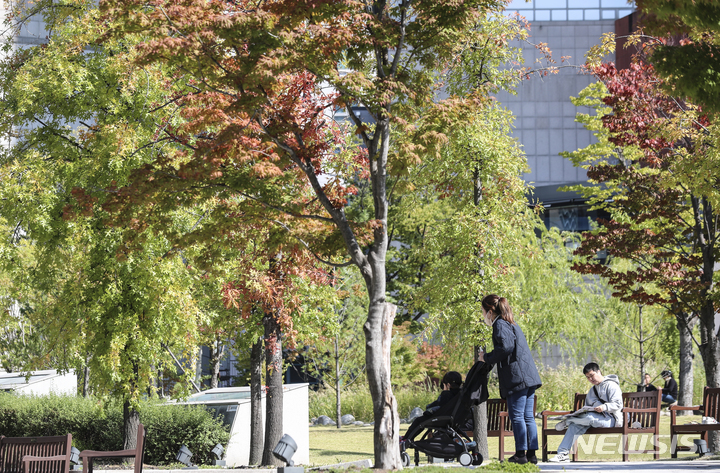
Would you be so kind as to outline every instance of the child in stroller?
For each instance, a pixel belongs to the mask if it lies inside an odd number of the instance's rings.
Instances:
[[[442,406],[446,404],[454,398],[460,391],[462,384],[462,378],[461,374],[455,371],[449,371],[444,375],[440,384],[442,391],[436,400],[426,406],[426,409],[422,416],[415,419],[406,432],[412,432],[418,425],[431,416]]]
[[[406,450],[411,448],[415,450],[415,464],[419,465],[419,456],[421,452],[436,458],[451,459],[456,458],[462,466],[480,465],[483,459],[478,451],[476,443],[466,436],[465,430],[472,430],[472,412],[471,407],[487,400],[487,375],[491,367],[483,362],[477,362],[468,373],[464,384],[451,399],[432,412],[427,411],[411,425],[405,436],[401,438],[400,446],[403,465],[408,466],[410,462],[410,457]]]

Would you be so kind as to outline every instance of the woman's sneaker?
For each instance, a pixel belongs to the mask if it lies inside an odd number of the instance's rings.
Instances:
[[[549,459],[549,462],[569,462],[570,460],[568,453],[557,453],[555,456]]]
[[[566,420],[562,420],[555,425],[555,429],[558,431],[561,431],[566,429],[568,424]]]

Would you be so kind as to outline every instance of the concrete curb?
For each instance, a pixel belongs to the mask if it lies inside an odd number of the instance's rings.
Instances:
[[[223,469],[167,469],[169,470],[161,469],[143,469],[143,473],[238,473],[242,472],[263,473],[277,473],[277,469],[273,468],[227,468]],[[134,470],[101,470],[93,469],[93,473],[134,473]],[[82,469],[80,471],[76,473],[82,473]]]
[[[660,471],[664,473],[699,473],[705,471],[720,471],[720,460],[678,460],[664,461],[659,461],[625,462],[584,462],[542,463],[538,465],[542,472],[567,472],[590,473],[623,472],[631,473]],[[163,470],[145,470],[144,473],[278,473],[276,468],[234,468],[232,469],[205,469],[189,470],[185,469]],[[335,468],[347,468],[351,467],[364,468],[372,468],[372,459],[362,460],[315,467],[309,467],[302,465],[307,471],[323,471]],[[449,463],[421,464],[420,469],[424,466],[443,466],[449,468],[475,469],[475,467],[461,467],[457,462],[447,462]],[[133,470],[94,470],[94,473],[133,473]],[[413,463],[409,469],[415,468]]]
[[[167,470],[161,469],[144,469],[144,473],[277,473],[277,468],[244,468],[209,469],[171,469]],[[302,467],[307,470],[320,471],[336,468],[347,468],[351,467],[364,468],[370,468],[374,465],[371,459],[361,460],[314,467],[309,467],[302,465],[296,465]],[[133,473],[134,470],[98,470],[94,469],[93,473]],[[82,473],[81,470],[76,473]]]

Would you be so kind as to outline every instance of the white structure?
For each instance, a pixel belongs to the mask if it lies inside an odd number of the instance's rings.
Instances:
[[[23,373],[8,373],[0,370],[0,390],[16,392],[20,394],[29,395],[47,395],[52,394],[73,396],[77,394],[77,378],[73,369],[64,374],[59,373],[57,370],[43,370],[31,372],[28,379]]]
[[[251,412],[250,387],[241,387],[219,388],[207,390],[189,397],[187,401],[177,404],[185,404],[204,405],[215,412],[216,416],[222,416],[225,424],[230,426],[230,439],[226,448],[225,459],[229,468],[249,465],[250,445],[250,416]],[[299,383],[297,384],[283,385],[283,433],[292,436],[298,447],[292,459],[295,464],[309,464],[309,424],[308,383]],[[263,426],[265,421],[265,393],[262,394],[262,402]]]

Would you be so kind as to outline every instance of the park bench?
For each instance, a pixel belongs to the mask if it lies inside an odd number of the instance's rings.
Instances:
[[[83,473],[93,473],[93,460],[100,458],[113,458],[134,457],[134,473],[142,473],[143,462],[144,458],[145,434],[145,430],[143,424],[139,424],[138,427],[136,448],[116,451],[101,451],[85,450],[80,453],[80,457],[83,461]]]
[[[694,447],[684,446],[678,446],[679,435],[687,434],[694,435],[698,435],[708,443],[709,432],[720,430],[720,424],[677,424],[677,412],[684,410],[694,410],[701,411],[703,416],[715,418],[720,423],[720,388],[711,388],[706,386],[703,391],[703,404],[699,406],[681,406],[675,405],[669,407],[671,418],[670,434],[671,436],[671,458],[677,458],[678,451],[694,451]]]
[[[661,391],[649,391],[645,392],[638,392],[622,393],[624,422],[622,427],[602,428],[589,428],[585,434],[621,434],[623,450],[622,456],[624,462],[629,461],[629,454],[654,453],[655,460],[659,459],[660,449],[658,439],[660,423],[661,403]],[[567,429],[557,431],[554,425],[548,428],[548,417],[568,414],[575,411],[584,406],[586,394],[576,393],[572,411],[545,411],[541,412],[542,420],[541,434],[542,438],[542,458],[544,462],[548,462],[548,454],[558,452],[548,450],[548,436],[557,435],[564,435]],[[652,434],[650,445],[654,449],[648,450],[628,450],[629,434]],[[578,461],[577,441],[572,450],[572,461]],[[634,423],[638,428],[631,428]]]
[[[511,455],[515,453],[515,450],[505,451],[505,437],[513,436],[512,423],[509,418],[507,410],[507,404],[505,399],[489,399],[486,401],[488,422],[487,427],[487,438],[498,437],[499,441],[499,453],[498,457],[499,461],[503,461],[506,455]],[[533,415],[535,414],[537,405],[537,397],[536,395],[533,411]],[[473,437],[473,432],[469,431],[465,433],[471,438]]]
[[[71,433],[63,436],[29,437],[8,437],[0,436],[0,473],[69,473],[72,438]]]

